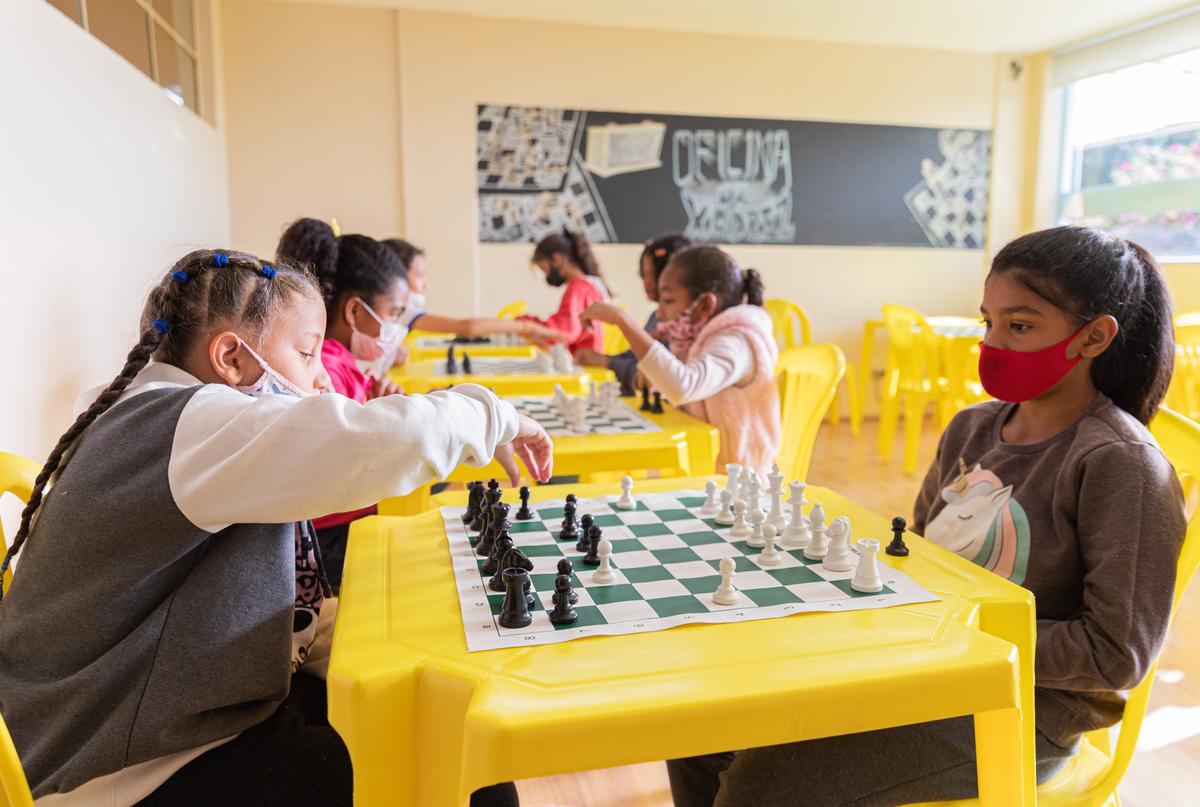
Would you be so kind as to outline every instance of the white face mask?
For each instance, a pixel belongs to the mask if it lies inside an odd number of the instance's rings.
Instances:
[[[262,370],[260,377],[251,385],[233,385],[235,389],[245,394],[255,397],[271,394],[302,398],[309,397],[319,394],[318,392],[310,392],[303,390],[274,369],[245,342],[239,339],[239,343],[255,358]]]
[[[424,293],[410,292],[407,299],[406,309],[413,311],[423,311],[426,304],[426,297]]]

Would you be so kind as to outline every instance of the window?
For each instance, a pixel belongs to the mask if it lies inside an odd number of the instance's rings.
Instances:
[[[172,100],[195,111],[200,112],[197,86],[198,57],[195,34],[195,12],[192,0],[46,0],[95,36],[160,85]]]
[[[1161,260],[1200,261],[1200,49],[1077,80],[1066,88],[1064,118],[1064,148],[1058,207],[1058,221],[1101,227],[1142,244]]]

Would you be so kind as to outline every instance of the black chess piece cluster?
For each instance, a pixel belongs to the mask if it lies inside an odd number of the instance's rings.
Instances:
[[[904,540],[904,534],[907,528],[906,520],[902,517],[898,516],[892,519],[892,526],[893,538],[884,551],[889,555],[900,557],[904,557],[909,555],[909,550]]]
[[[456,356],[455,347],[452,345],[448,348],[445,366],[445,375],[455,375],[459,373],[459,365]],[[463,350],[462,357],[461,370],[463,374],[472,374],[471,361],[469,355]]]

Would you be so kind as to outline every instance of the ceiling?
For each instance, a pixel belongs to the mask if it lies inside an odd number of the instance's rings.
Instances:
[[[824,41],[985,52],[1029,52],[1058,48],[1198,4],[1179,0],[833,0],[597,0],[321,0],[305,0],[329,4],[418,9],[496,17],[678,31],[778,37],[812,41]]]

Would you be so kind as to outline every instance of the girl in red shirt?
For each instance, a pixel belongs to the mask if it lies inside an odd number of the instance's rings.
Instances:
[[[579,315],[593,303],[608,301],[609,293],[589,243],[583,235],[565,229],[545,237],[536,245],[531,261],[545,276],[547,283],[554,287],[566,285],[558,311],[546,319],[527,316],[519,318],[547,327],[564,334],[566,343],[572,354],[583,348],[599,351],[603,350],[603,330],[597,325],[583,325]]]

